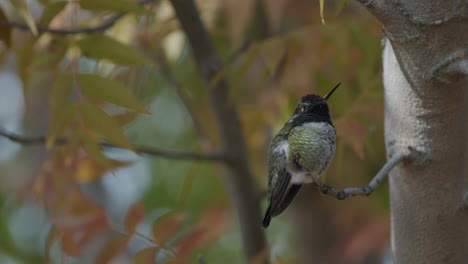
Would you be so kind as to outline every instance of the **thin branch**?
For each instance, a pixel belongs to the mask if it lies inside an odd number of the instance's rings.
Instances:
[[[414,153],[411,147],[409,153],[399,153],[393,156],[388,160],[377,174],[371,181],[367,186],[360,188],[356,187],[352,187],[344,189],[339,191],[332,187],[326,184],[321,184],[320,188],[323,193],[334,197],[339,200],[343,200],[351,196],[369,196],[382,182],[387,174],[397,165],[401,162],[410,159],[414,157]]]
[[[217,53],[199,13],[198,9],[193,0],[170,0],[171,4],[191,46],[198,69],[205,82],[209,99],[214,112],[222,149],[229,157],[227,169],[226,185],[238,215],[245,254],[248,260],[252,259],[264,250],[266,246],[264,233],[260,225],[261,220],[260,205],[258,199],[258,188],[253,178],[248,161],[248,153],[238,113],[230,92],[227,80],[221,76],[218,80],[218,74],[223,67],[220,58]],[[218,81],[213,82],[214,78]]]
[[[135,149],[138,154],[144,155],[152,157],[160,157],[169,159],[180,160],[208,161],[226,161],[227,157],[221,153],[217,152],[209,153],[202,153],[180,152],[169,151],[152,148],[148,147],[140,146],[136,146]],[[46,141],[46,137],[27,137],[20,135],[4,131],[0,129],[0,136],[7,138],[12,141],[24,145],[44,145]],[[104,148],[109,148],[123,150],[127,150],[107,142],[100,142],[99,145]],[[57,140],[55,144],[60,145],[65,144],[68,140],[64,138]]]
[[[39,33],[47,33],[63,35],[84,34],[88,34],[100,32],[104,31],[110,28],[119,20],[128,13],[126,11],[121,13],[117,14],[102,24],[94,27],[85,27],[73,29],[56,29],[38,25],[37,28]],[[4,26],[18,29],[20,30],[29,31],[30,29],[26,24],[0,19],[0,27]],[[143,0],[138,3],[138,5],[145,5],[149,3],[157,1],[158,0]]]

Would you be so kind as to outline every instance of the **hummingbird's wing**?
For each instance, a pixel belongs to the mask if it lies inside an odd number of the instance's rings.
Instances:
[[[286,169],[282,169],[278,174],[278,179],[272,189],[270,197],[270,202],[261,225],[265,228],[268,227],[272,217],[278,216],[280,214],[289,206],[300,189],[302,185],[300,184],[290,184],[291,179],[291,175]]]
[[[303,184],[291,184],[287,190],[283,200],[281,202],[278,208],[273,212],[272,216],[276,216],[282,213],[290,204],[293,200],[300,189],[302,185]]]
[[[291,174],[284,168],[278,172],[278,177],[271,190],[270,197],[270,202],[261,225],[265,228],[268,227],[272,217],[279,214],[275,214],[278,209],[281,205],[284,197],[288,188],[291,178]]]

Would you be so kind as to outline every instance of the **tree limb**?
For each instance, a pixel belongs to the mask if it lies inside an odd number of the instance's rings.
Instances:
[[[106,30],[113,26],[113,25],[125,15],[128,13],[126,11],[121,13],[117,14],[105,22],[100,25],[93,27],[85,27],[73,29],[56,29],[50,28],[46,26],[37,25],[38,32],[43,33],[48,33],[60,35],[86,34],[101,32]],[[14,28],[25,31],[29,31],[30,29],[26,24],[0,19],[0,27],[4,26]],[[144,5],[158,0],[141,0],[137,5]]]
[[[227,157],[221,153],[218,152],[208,153],[175,152],[157,149],[148,147],[140,146],[136,146],[135,149],[138,154],[154,157],[160,157],[169,159],[182,160],[207,161],[223,161],[227,160]],[[4,131],[0,129],[0,136],[7,138],[12,141],[24,145],[44,145],[46,141],[46,137],[27,137],[20,135]],[[99,145],[104,148],[110,148],[114,149],[125,150],[122,148],[107,142],[98,142]],[[56,145],[61,145],[67,143],[68,139],[63,138],[56,140]]]
[[[215,116],[223,152],[229,155],[227,170],[229,174],[226,180],[226,185],[229,191],[233,204],[237,211],[243,242],[244,249],[247,259],[252,259],[263,251],[265,247],[265,238],[261,225],[260,202],[258,198],[258,189],[252,176],[248,162],[248,154],[238,114],[229,91],[228,82],[222,77],[213,82],[222,68],[222,64],[208,33],[201,19],[197,8],[193,0],[170,0],[177,17],[189,41],[199,70],[203,77],[207,87],[207,91]]]
[[[401,162],[405,160],[412,160],[416,158],[420,153],[413,148],[409,147],[409,153],[399,153],[391,157],[384,165],[376,175],[370,182],[369,184],[362,188],[354,187],[346,188],[339,191],[332,187],[326,184],[321,184],[320,188],[322,193],[332,196],[339,200],[343,200],[351,196],[369,196],[382,182],[391,170],[397,165]]]

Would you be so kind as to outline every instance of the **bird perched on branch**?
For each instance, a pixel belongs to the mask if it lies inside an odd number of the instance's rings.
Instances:
[[[340,82],[324,97],[312,94],[303,97],[291,117],[284,125],[277,135],[273,139],[269,149],[268,164],[269,190],[270,195],[269,204],[262,223],[263,228],[268,227],[272,218],[282,213],[290,204],[300,189],[303,184],[314,183],[321,185],[320,177],[330,164],[334,156],[336,147],[336,131],[332,123],[329,112],[327,101],[333,93],[341,84]]]

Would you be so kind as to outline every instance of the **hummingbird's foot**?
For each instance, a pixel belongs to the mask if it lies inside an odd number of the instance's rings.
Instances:
[[[362,190],[362,192],[366,195],[364,196],[369,196],[373,191],[373,189],[369,186],[365,186],[367,187],[363,187]]]
[[[334,188],[333,187],[326,184],[321,184],[319,185],[322,193],[328,195],[334,196],[335,198],[339,200],[343,200],[347,198],[350,195],[344,190],[338,191]]]

